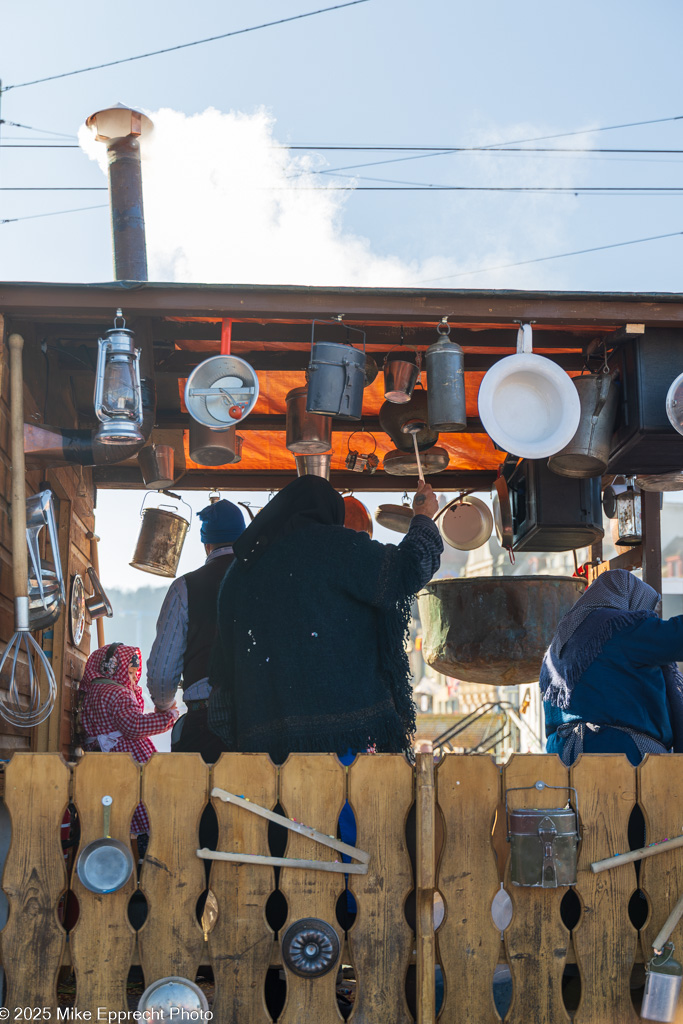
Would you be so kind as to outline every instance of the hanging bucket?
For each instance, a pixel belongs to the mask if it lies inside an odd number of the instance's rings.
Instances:
[[[579,395],[581,406],[580,422],[574,437],[562,450],[549,458],[548,468],[559,475],[576,478],[588,478],[602,475],[607,469],[611,442],[618,410],[618,386],[613,375],[609,373],[598,373],[575,378],[573,382]]]
[[[190,519],[181,516],[173,506],[145,507],[146,495],[141,508],[142,522],[133,558],[129,564],[134,568],[157,575],[171,578],[175,577],[183,546],[190,524]],[[171,495],[180,501],[179,496]],[[190,506],[183,502],[191,512]]]
[[[674,945],[667,942],[663,950],[652,957],[646,967],[646,980],[640,1015],[642,1019],[664,1022],[673,1022],[676,1018],[676,1010],[683,977],[683,966],[673,958]]]
[[[172,446],[161,444],[152,444],[144,447],[138,452],[137,457],[144,483],[146,489],[155,490],[163,489],[172,485],[174,477],[174,450]]]
[[[299,387],[290,391],[286,397],[286,446],[289,451],[299,454],[317,454],[328,452],[332,446],[331,439],[332,422],[330,417],[307,412],[306,406],[308,391],[308,387]]]
[[[359,420],[361,416],[366,364],[365,343],[365,332],[359,331],[363,336],[363,350],[355,349],[350,345],[333,342],[314,340],[315,324],[322,321],[312,321],[311,352],[308,374],[307,412]]]
[[[197,464],[214,467],[238,463],[241,459],[243,438],[237,435],[235,425],[228,430],[218,431],[210,428],[190,418],[189,435],[189,451],[190,459]]]
[[[329,480],[330,470],[331,452],[321,454],[314,454],[296,455],[295,460],[297,471],[297,476],[314,475],[322,477]]]
[[[420,354],[415,349],[415,361],[407,360],[400,350],[391,350],[400,354],[388,353],[384,364],[384,371],[385,399],[391,403],[402,404],[410,401],[413,390],[419,378],[420,372]]]
[[[572,787],[555,787],[538,780],[534,786],[516,787],[506,790],[505,795],[507,838],[511,845],[511,880],[513,885],[530,887],[557,888],[576,884],[577,862],[577,846],[579,839],[578,802],[576,790]],[[569,802],[564,808],[521,808],[511,811],[508,807],[508,794],[514,791],[534,789],[541,791],[547,788],[560,789],[574,793],[575,807]]]

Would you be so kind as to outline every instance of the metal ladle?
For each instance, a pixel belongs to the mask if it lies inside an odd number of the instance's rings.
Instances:
[[[401,427],[401,432],[412,435],[413,443],[416,457],[419,479],[421,483],[425,482],[420,456],[417,439],[417,434],[426,429],[427,424],[423,421],[418,419],[412,419],[405,422]]]

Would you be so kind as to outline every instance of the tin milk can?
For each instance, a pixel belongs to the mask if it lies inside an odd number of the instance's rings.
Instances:
[[[427,379],[428,409],[428,421],[431,428],[438,431],[463,431],[466,426],[466,414],[464,364],[464,355],[461,347],[448,339],[450,328],[448,324],[440,323],[437,329],[440,339],[427,348],[425,356]]]
[[[306,408],[307,412],[348,418],[357,420],[361,418],[366,363],[365,344],[365,332],[359,331],[363,336],[363,351],[348,344],[314,340],[315,324],[313,320],[311,343],[311,354],[308,369],[308,390]],[[347,330],[358,330],[352,327]]]
[[[143,507],[151,492],[145,495],[141,509],[142,522],[133,558],[129,564],[133,567],[153,574],[171,578],[175,577],[183,546],[190,523],[189,519],[179,514],[176,506]],[[166,492],[170,496],[180,501],[179,496]],[[189,508],[187,502],[181,502]]]
[[[683,966],[673,958],[674,945],[667,942],[660,954],[652,957],[646,968],[646,982],[641,1011],[641,1019],[668,1022],[674,1021],[683,973]]]
[[[581,417],[575,436],[562,450],[549,458],[548,467],[558,475],[577,478],[588,478],[601,475],[606,471],[609,459],[611,441],[617,416],[618,386],[613,375],[606,371],[574,378],[573,382],[579,394],[581,406]]]
[[[522,886],[552,888],[575,885],[577,868],[578,820],[577,791],[572,787],[555,787],[538,780],[534,786],[516,787],[506,790],[505,798],[507,826],[507,838],[511,845],[511,880],[513,885]],[[534,788],[540,791],[546,788],[559,789],[574,793],[575,807],[569,801],[564,808],[524,808],[508,810],[508,793]]]

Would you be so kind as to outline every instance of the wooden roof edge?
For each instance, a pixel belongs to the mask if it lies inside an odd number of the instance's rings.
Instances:
[[[0,313],[27,318],[45,316],[85,316],[100,312],[108,316],[120,305],[128,315],[177,316],[214,316],[325,319],[341,315],[360,320],[391,319],[407,322],[446,318],[452,321],[480,324],[523,321],[571,325],[612,325],[616,328],[630,322],[662,326],[683,326],[683,293],[621,293],[493,290],[315,287],[278,285],[161,283],[118,281],[99,283],[0,282]]]

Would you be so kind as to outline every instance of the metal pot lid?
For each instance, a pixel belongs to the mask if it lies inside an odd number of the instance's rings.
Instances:
[[[672,383],[669,388],[666,399],[666,412],[670,423],[679,434],[683,434],[683,373],[677,376]]]
[[[387,529],[404,534],[408,532],[414,514],[413,510],[410,506],[402,505],[384,504],[377,507],[375,514],[375,521],[381,526]]]
[[[185,1019],[201,1019],[200,1016],[208,1012],[209,1008],[206,997],[198,985],[188,979],[177,976],[169,976],[153,982],[143,993],[138,1004],[138,1012],[153,1011],[156,1019],[172,1019],[171,1010],[175,1012],[177,1019],[183,1019],[183,1011],[187,1015]],[[190,1018],[190,1014],[196,1014]]]
[[[313,918],[306,918],[294,922],[287,930],[282,940],[282,955],[285,966],[296,975],[308,978],[320,977],[332,970],[338,961],[341,949],[338,935],[333,927],[324,920]]]
[[[387,453],[384,457],[383,469],[391,475],[400,476],[418,476],[417,460],[414,453],[404,452],[394,450]],[[449,463],[449,456],[447,451],[438,447],[433,447],[420,455],[423,471],[425,475],[441,472],[447,468]]]
[[[448,508],[439,519],[438,524],[442,537],[450,546],[460,550],[476,550],[489,539],[493,531],[494,522],[492,513],[484,502],[473,496],[469,496]]]
[[[119,840],[103,838],[89,843],[81,852],[75,865],[80,882],[90,891],[99,894],[105,894],[117,891],[124,886],[131,876],[135,865],[131,849]]]

